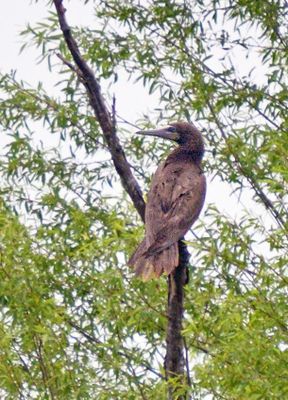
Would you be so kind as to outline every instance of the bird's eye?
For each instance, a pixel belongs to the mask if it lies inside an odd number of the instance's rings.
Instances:
[[[176,128],[172,126],[168,127],[166,130],[169,132],[176,132]]]

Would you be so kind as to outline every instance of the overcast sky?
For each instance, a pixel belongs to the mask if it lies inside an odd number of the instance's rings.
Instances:
[[[39,55],[35,49],[31,48],[26,50],[21,54],[19,54],[19,49],[23,43],[24,38],[19,37],[19,32],[25,28],[26,24],[30,23],[31,25],[42,20],[47,16],[49,9],[45,1],[34,2],[32,3],[28,0],[11,0],[2,2],[1,8],[0,25],[0,47],[2,56],[1,58],[0,69],[2,73],[7,72],[13,69],[17,71],[18,79],[22,79],[28,82],[32,85],[37,85],[38,80],[44,82],[44,86],[52,96],[57,90],[54,85],[59,77],[55,74],[49,73],[46,62],[37,65],[36,60]],[[157,98],[147,96],[139,83],[136,87],[132,82],[128,84],[120,81],[113,88],[111,94],[115,92],[117,101],[117,110],[121,116],[134,123],[143,113],[147,113],[155,107],[157,107]],[[231,190],[227,185],[218,181],[214,182],[208,182],[208,194],[206,204],[215,202],[217,206],[231,216],[235,216],[239,207],[237,196],[229,196]],[[92,27],[95,22],[93,17],[93,13],[78,0],[72,0],[66,4],[68,22],[72,25],[88,25]],[[245,195],[241,199],[242,204],[249,205],[249,196]]]
[[[37,3],[26,0],[10,0],[5,2],[1,5],[0,28],[0,46],[2,55],[0,65],[0,70],[2,73],[17,69],[17,76],[35,86],[39,81],[43,81],[45,89],[50,89],[52,94],[57,90],[54,86],[58,78],[56,73],[53,74],[49,73],[46,62],[37,65],[37,58],[40,54],[34,48],[26,49],[23,53],[19,54],[19,49],[26,39],[18,35],[28,23],[32,25],[45,19],[49,11],[55,11],[53,7],[46,4],[47,2],[42,0]],[[148,112],[150,107],[157,107],[156,96],[149,96],[149,100],[144,90],[141,90],[141,84],[128,83],[120,80],[113,87],[110,91],[111,96],[115,93],[117,101],[117,110],[124,118],[134,121],[141,117],[143,113]],[[66,3],[68,23],[72,26],[77,25],[95,27],[95,18],[93,17],[92,6],[87,5],[83,7],[83,2],[78,0],[71,0]],[[137,88],[137,98],[135,95],[135,85]],[[59,62],[55,54],[55,62]]]

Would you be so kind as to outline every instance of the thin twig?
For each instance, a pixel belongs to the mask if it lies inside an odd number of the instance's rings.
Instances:
[[[79,75],[80,71],[75,68],[75,66],[67,60],[61,55],[62,54],[57,52],[56,54],[59,59],[74,72],[78,75]]]
[[[189,353],[186,340],[184,336],[183,335],[183,339],[185,354],[185,361],[186,371],[187,383],[190,388],[192,385],[190,373],[189,362]]]
[[[267,196],[262,189],[257,181],[252,176],[247,174],[247,173],[243,168],[241,161],[236,153],[231,148],[229,144],[227,136],[210,102],[208,100],[207,104],[210,111],[219,130],[223,139],[224,139],[227,145],[237,164],[237,167],[239,171],[248,181],[252,187],[258,197],[260,198],[264,205],[270,212],[280,227],[285,228],[286,223],[275,207],[273,203]]]
[[[95,344],[100,346],[104,346],[104,343],[103,343],[98,339],[88,333],[76,323],[70,319],[67,318],[67,323],[72,327],[79,333],[87,339],[89,343]],[[141,366],[158,377],[164,380],[164,376],[153,368],[148,364],[145,362],[141,362]],[[132,354],[127,354],[123,351],[119,350],[118,349],[117,354],[125,358],[130,361],[131,361]]]

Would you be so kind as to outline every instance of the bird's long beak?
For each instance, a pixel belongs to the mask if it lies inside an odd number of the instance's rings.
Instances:
[[[153,130],[137,131],[136,134],[154,136],[162,138],[167,139],[174,141],[177,141],[179,138],[179,134],[175,131],[176,132],[172,132],[167,129],[171,128],[169,126],[167,127]]]

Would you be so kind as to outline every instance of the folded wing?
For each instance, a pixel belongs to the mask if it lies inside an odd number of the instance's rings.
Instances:
[[[205,178],[199,166],[189,163],[171,163],[171,164],[164,163],[159,166],[153,179],[151,188],[148,195],[145,217],[146,234],[144,239],[128,262],[129,265],[134,266],[137,275],[142,275],[143,279],[148,279],[154,276],[160,276],[163,272],[169,274],[178,266],[178,242],[187,232],[198,217],[203,206],[206,190]]]

